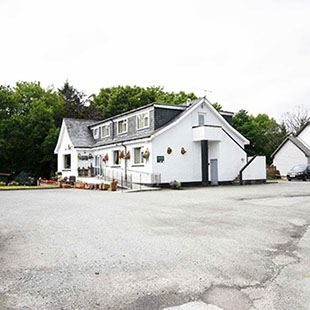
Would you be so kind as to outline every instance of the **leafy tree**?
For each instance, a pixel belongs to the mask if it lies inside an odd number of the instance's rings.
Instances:
[[[186,102],[187,98],[194,99],[198,98],[192,93],[188,94],[184,92],[174,93],[164,92],[163,87],[157,87],[153,86],[151,87],[143,88],[136,86],[130,87],[132,86],[118,86],[116,87],[106,88],[102,88],[97,96],[94,96],[93,103],[97,108],[101,111],[105,118],[111,117],[124,112],[147,105],[148,104],[156,102],[159,103],[180,104]]]
[[[0,104],[1,108],[0,119],[0,171],[6,171],[18,173],[22,171],[28,172],[36,176],[49,176],[51,169],[56,170],[56,157],[53,153],[57,140],[63,112],[64,99],[57,92],[52,89],[45,89],[41,87],[40,83],[33,83],[19,82],[13,88],[1,86],[0,91]]]
[[[249,115],[246,110],[240,110],[233,118],[233,127],[236,129],[250,141],[250,145],[246,145],[246,151],[250,156],[255,155],[265,155],[268,165],[272,161],[270,157],[273,152],[280,143],[282,142],[286,135],[286,131],[284,126],[277,123],[275,119],[271,118],[265,114],[258,114],[255,118],[253,115]]]
[[[213,104],[212,104],[214,108],[218,111],[223,111],[223,109],[222,105],[217,102]]]

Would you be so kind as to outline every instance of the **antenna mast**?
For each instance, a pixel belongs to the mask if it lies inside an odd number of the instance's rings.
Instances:
[[[204,91],[205,95],[204,93],[204,97],[208,96],[207,95],[207,93],[212,93],[212,91],[210,90],[199,88],[195,88],[203,91]]]

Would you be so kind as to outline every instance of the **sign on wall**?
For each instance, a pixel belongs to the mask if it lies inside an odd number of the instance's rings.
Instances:
[[[164,156],[157,156],[157,163],[163,163],[164,161]]]

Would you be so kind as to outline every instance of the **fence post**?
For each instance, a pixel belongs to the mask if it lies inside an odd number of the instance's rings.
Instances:
[[[142,180],[141,172],[139,175],[140,183],[139,181],[140,185],[140,192],[142,188],[141,186]]]

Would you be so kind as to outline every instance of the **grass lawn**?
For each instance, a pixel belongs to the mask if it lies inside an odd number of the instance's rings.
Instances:
[[[0,186],[0,190],[10,190],[27,189],[42,189],[46,188],[44,189],[51,188],[58,188],[58,185],[49,185],[47,186]]]

